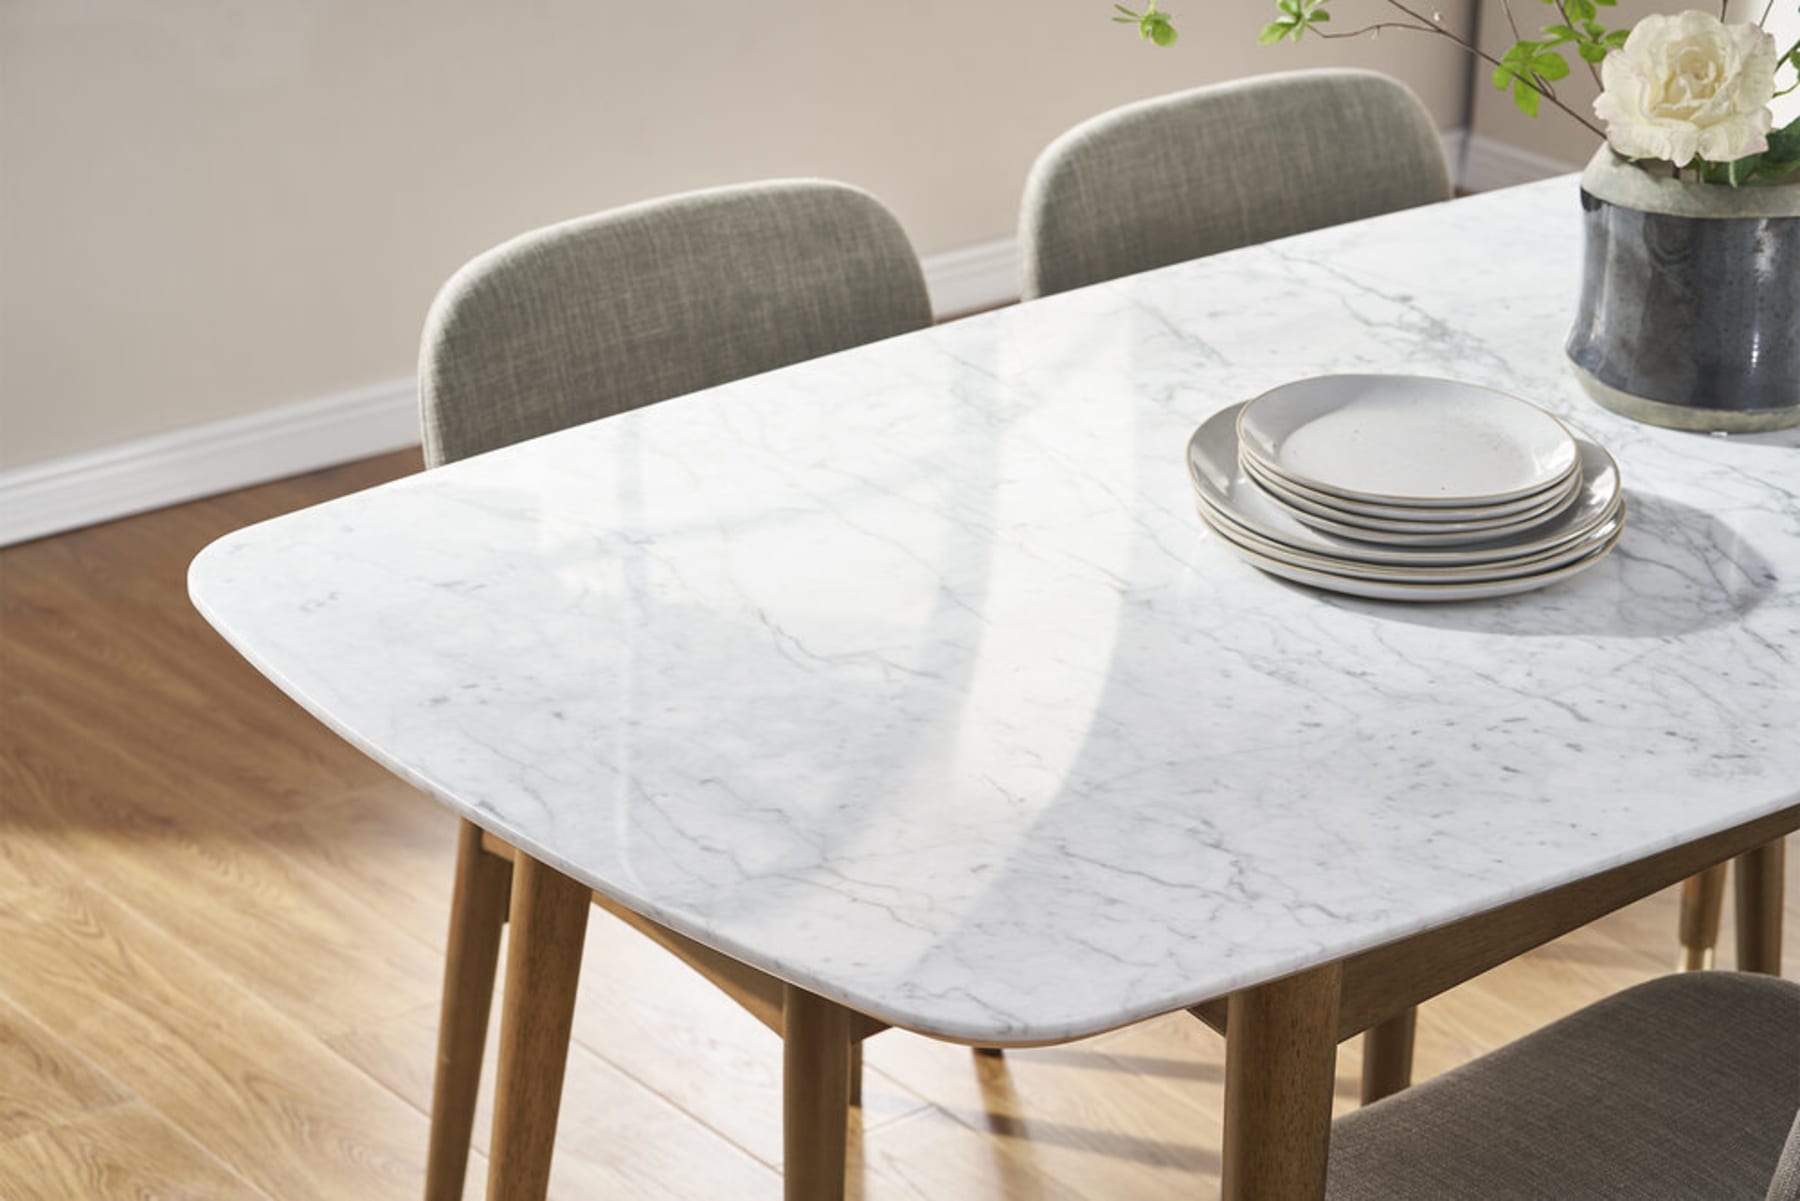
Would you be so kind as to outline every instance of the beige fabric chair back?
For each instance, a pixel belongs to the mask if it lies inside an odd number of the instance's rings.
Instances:
[[[685,393],[926,326],[932,317],[921,268],[902,228],[877,199],[847,186],[821,181],[779,181],[696,192],[584,217],[525,234],[473,259],[445,284],[430,310],[423,337],[419,381],[426,462],[433,466]]]
[[[1384,75],[1364,70],[1333,69],[1295,72],[1210,86],[1119,108],[1073,128],[1045,149],[1029,174],[1021,216],[1022,295],[1028,299],[1316,228],[1446,199],[1451,195],[1449,173],[1436,129],[1422,103],[1404,85]]]

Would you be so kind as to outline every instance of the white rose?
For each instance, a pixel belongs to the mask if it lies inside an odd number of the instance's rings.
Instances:
[[[1698,154],[1711,162],[1726,162],[1768,149],[1766,135],[1774,121],[1768,106],[1775,89],[1776,51],[1773,37],[1750,24],[1727,25],[1707,13],[1688,11],[1675,16],[1642,17],[1622,47],[1608,55],[1601,66],[1604,90],[1594,103],[1595,112],[1607,125],[1607,141],[1625,158],[1657,158],[1683,167]]]

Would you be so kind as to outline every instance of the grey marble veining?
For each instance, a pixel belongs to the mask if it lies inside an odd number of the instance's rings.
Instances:
[[[1580,210],[1572,177],[1316,233],[1055,297],[694,395],[388,485],[228,535],[195,560],[190,589],[202,612],[261,670],[353,743],[484,827],[680,931],[893,1023],[970,1041],[1055,1041],[1160,1013],[1505,902],[1800,801],[1800,433],[1722,440],[1633,425],[1583,400],[1561,353],[1580,271]],[[1193,512],[1182,447],[1201,418],[1282,380],[1343,370],[1429,373],[1503,387],[1558,411],[1618,456],[1632,509],[1622,544],[1595,570],[1536,594],[1422,608],[1324,594],[1262,576],[1208,537]]]

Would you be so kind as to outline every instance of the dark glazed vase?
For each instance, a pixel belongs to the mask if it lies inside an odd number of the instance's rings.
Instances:
[[[1586,247],[1581,297],[1566,351],[1579,378],[1595,401],[1628,417],[1662,426],[1697,431],[1754,432],[1800,425],[1800,183],[1733,188],[1658,177],[1602,147],[1581,178]]]

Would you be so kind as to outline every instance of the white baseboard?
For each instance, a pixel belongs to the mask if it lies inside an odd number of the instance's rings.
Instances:
[[[418,442],[414,381],[402,379],[134,440],[0,473],[0,545],[6,545],[414,445]],[[991,307],[1017,299],[1018,251],[1015,239],[1007,238],[924,258],[923,266],[934,312],[943,318]],[[1474,192],[1509,186],[1575,170],[1576,166],[1461,129],[1443,131],[1444,147],[1461,188]]]
[[[1459,187],[1470,192],[1488,191],[1533,182],[1538,180],[1581,170],[1583,166],[1509,144],[1482,134],[1454,131],[1456,141],[1453,147],[1447,132],[1445,145]]]
[[[1464,151],[1470,136],[1468,127],[1458,127],[1439,130],[1439,136],[1442,150],[1450,170],[1453,187],[1459,188],[1463,187],[1461,176]]]
[[[0,545],[7,545],[414,445],[419,441],[415,389],[412,379],[401,379],[125,442],[0,473]],[[1017,251],[1011,238],[925,258],[923,265],[935,313],[950,316],[1005,303],[1017,296]]]
[[[147,437],[0,473],[0,546],[415,445],[419,436],[414,382],[405,378]]]
[[[922,263],[934,313],[940,320],[1016,301],[1019,294],[1019,257],[1016,239],[1009,237],[966,248],[924,257]]]

